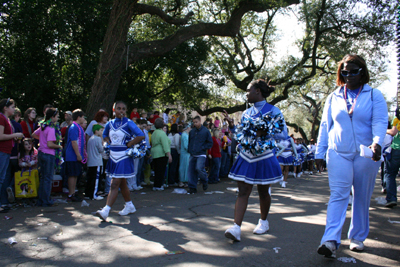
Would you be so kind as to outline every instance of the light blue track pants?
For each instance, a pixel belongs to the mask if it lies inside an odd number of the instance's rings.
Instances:
[[[321,244],[327,241],[336,241],[338,247],[341,242],[341,235],[342,229],[346,216],[346,212],[349,200],[350,190],[353,190],[353,201],[351,213],[351,222],[348,234],[348,238],[360,241],[364,241],[369,233],[369,211],[370,201],[373,191],[376,177],[381,162],[375,162],[370,159],[364,158],[356,154],[342,156],[333,150],[329,149],[327,153],[327,163],[330,189],[331,193],[327,211],[327,215],[325,232],[321,240]]]

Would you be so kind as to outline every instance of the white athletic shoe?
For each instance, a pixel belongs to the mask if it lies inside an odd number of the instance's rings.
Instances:
[[[256,234],[260,235],[266,233],[269,229],[269,224],[267,220],[263,221],[260,218],[259,221],[257,225],[253,231],[254,234]]]
[[[286,188],[286,182],[284,181],[281,182],[281,187],[284,188]]]
[[[69,192],[70,191],[66,188],[64,188],[62,189],[63,193],[64,193],[68,194]]]
[[[297,176],[297,174],[295,173],[293,173],[294,178],[298,177]]]
[[[356,239],[351,239],[350,245],[349,247],[351,251],[363,251],[364,249],[364,245],[362,241],[354,240]]]
[[[92,199],[94,200],[102,200],[105,198],[101,196],[97,196]]]
[[[240,237],[241,231],[240,227],[238,225],[234,225],[225,231],[225,237],[230,239],[234,241],[240,241]]]
[[[109,216],[109,211],[105,211],[107,210],[104,208],[95,212],[97,213],[95,215],[104,221],[106,221],[108,216]]]
[[[162,187],[153,187],[153,191],[163,191],[164,189],[163,185]]]
[[[336,258],[336,246],[334,242],[332,241],[326,241],[318,247],[318,251],[317,249],[318,254],[323,255],[326,257],[331,258]]]
[[[127,214],[135,213],[136,211],[136,210],[133,204],[131,205],[133,206],[129,205],[125,205],[123,211],[122,209],[119,213],[119,215],[124,216],[129,215]]]

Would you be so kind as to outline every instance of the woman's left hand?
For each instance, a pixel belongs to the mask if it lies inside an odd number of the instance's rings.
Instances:
[[[373,154],[372,160],[376,161],[374,162],[380,161],[381,157],[381,153],[382,149],[380,145],[375,143],[368,147],[372,150]]]

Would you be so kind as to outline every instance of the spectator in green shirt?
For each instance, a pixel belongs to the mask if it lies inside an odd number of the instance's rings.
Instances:
[[[171,149],[170,150],[171,141],[166,134],[162,129],[164,125],[163,119],[159,118],[155,120],[154,125],[156,129],[153,133],[151,139],[151,143],[152,147],[151,149],[151,153],[153,160],[155,176],[154,183],[153,191],[160,191],[164,190],[163,186],[162,186],[167,164],[172,162]]]

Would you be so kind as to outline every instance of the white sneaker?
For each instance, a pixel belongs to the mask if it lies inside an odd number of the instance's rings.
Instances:
[[[350,245],[349,247],[351,251],[363,251],[364,249],[364,245],[362,241],[354,240],[356,239],[351,239]]]
[[[234,225],[225,231],[225,237],[230,239],[234,241],[240,241],[240,237],[241,231],[240,227],[238,225]]]
[[[281,182],[281,187],[284,188],[286,188],[286,182],[284,181]]]
[[[64,188],[63,187],[62,192],[68,194],[69,192],[70,191],[66,188]]]
[[[153,191],[162,191],[165,189],[162,187],[153,187]]]
[[[260,235],[266,233],[269,229],[269,224],[267,220],[263,221],[260,218],[259,221],[257,225],[253,231],[253,234],[257,234]]]
[[[294,178],[297,178],[297,174],[295,173],[293,173]]]
[[[336,246],[334,242],[332,241],[326,241],[318,247],[318,251],[317,249],[318,254],[323,255],[326,257],[331,258],[336,258]]]
[[[8,200],[10,203],[14,203],[15,201],[15,197],[13,191],[11,187],[7,187],[6,190],[8,198]]]
[[[94,200],[102,200],[105,198],[101,196],[97,196],[92,199]]]
[[[97,213],[95,215],[104,221],[106,221],[108,216],[109,216],[109,211],[105,211],[107,210],[104,208],[95,212]]]
[[[311,171],[310,170],[309,175],[313,175],[313,172]]]
[[[146,186],[147,184],[148,183],[142,182],[141,181],[141,186]]]
[[[135,213],[136,211],[136,210],[133,204],[131,205],[133,206],[129,205],[125,205],[123,211],[122,209],[119,213],[119,215],[124,216],[129,215],[127,214]]]

